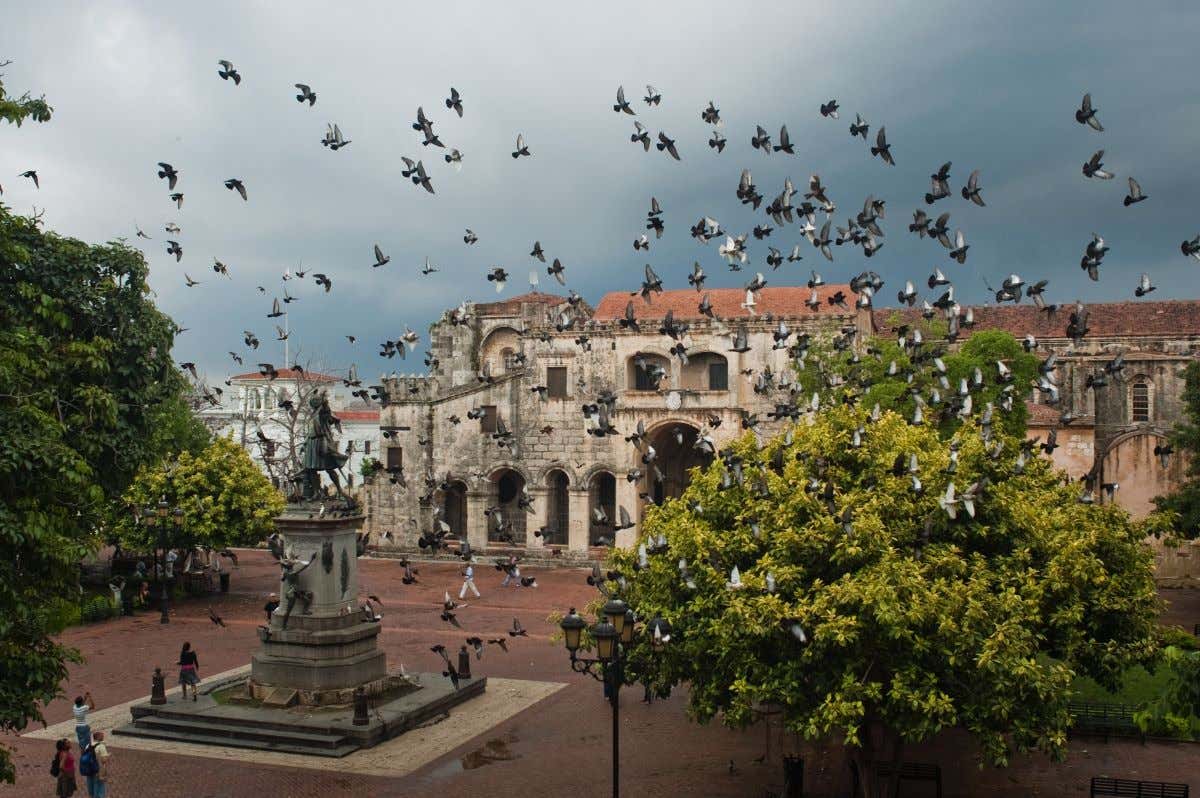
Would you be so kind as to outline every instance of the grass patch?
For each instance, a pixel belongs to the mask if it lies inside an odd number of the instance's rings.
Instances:
[[[1121,689],[1114,693],[1109,692],[1091,678],[1084,676],[1077,676],[1072,683],[1073,700],[1101,703],[1121,703],[1142,706],[1161,695],[1165,690],[1171,678],[1170,668],[1160,666],[1152,673],[1141,666],[1136,666],[1124,672]]]

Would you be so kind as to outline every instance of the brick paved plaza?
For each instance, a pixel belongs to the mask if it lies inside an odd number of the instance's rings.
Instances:
[[[457,648],[469,634],[498,635],[518,616],[531,634],[515,641],[507,655],[490,646],[482,662],[472,661],[473,672],[498,680],[485,704],[470,702],[437,727],[418,731],[410,744],[428,760],[403,777],[364,775],[343,760],[321,759],[296,768],[259,764],[253,751],[226,756],[195,746],[185,754],[132,750],[129,738],[110,737],[113,760],[110,796],[186,796],[196,798],[296,796],[600,796],[610,794],[610,714],[597,683],[572,673],[547,615],[570,605],[582,606],[594,595],[581,570],[524,570],[538,575],[538,589],[500,589],[500,574],[481,565],[476,575],[483,597],[458,615],[465,629],[459,633],[437,618],[443,589],[458,590],[457,565],[422,563],[419,585],[404,586],[395,561],[362,559],[359,568],[364,591],[384,600],[381,642],[391,665],[432,672],[441,662],[428,648],[438,641]],[[768,761],[756,763],[766,750],[766,729],[732,732],[718,725],[703,727],[687,722],[683,694],[646,706],[637,688],[622,694],[622,788],[628,795],[759,796],[782,787],[781,752],[801,751],[806,761],[805,795],[832,796],[849,794],[849,772],[838,749],[827,750],[772,731]],[[155,664],[169,670],[184,639],[193,642],[207,676],[245,665],[257,644],[255,630],[266,594],[275,588],[278,570],[266,552],[244,551],[229,594],[212,597],[211,605],[227,622],[225,630],[209,623],[206,600],[190,600],[173,610],[170,626],[159,625],[157,612],[71,629],[63,637],[87,656],[87,663],[73,668],[68,697],[91,690],[99,710],[146,696]],[[1085,739],[1072,741],[1067,762],[1056,765],[1041,756],[1017,757],[1010,769],[978,769],[964,736],[951,732],[932,744],[908,748],[907,759],[941,764],[946,796],[1086,795],[1089,776],[1103,774],[1187,782],[1200,791],[1200,745]],[[54,794],[47,771],[54,745],[46,739],[15,739],[18,784],[0,787],[0,798]],[[1200,619],[1200,591],[1163,591],[1170,605],[1164,620],[1190,625]],[[561,689],[535,687],[529,695],[504,691],[505,679],[567,685]],[[51,725],[70,719],[68,700],[50,705],[46,718]],[[932,795],[932,790],[911,789],[906,795]],[[404,771],[401,761],[382,769]],[[402,758],[404,745],[389,750]]]

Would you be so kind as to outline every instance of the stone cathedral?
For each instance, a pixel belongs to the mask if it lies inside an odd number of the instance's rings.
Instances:
[[[809,288],[767,287],[759,291],[753,314],[744,305],[745,293],[737,288],[707,291],[718,323],[700,314],[695,290],[675,290],[653,295],[652,305],[633,297],[640,330],[622,324],[629,293],[609,293],[593,308],[557,295],[536,292],[448,311],[431,329],[429,374],[385,380],[389,403],[381,410],[380,461],[385,468],[365,485],[370,541],[380,549],[411,549],[438,511],[455,534],[481,553],[520,549],[530,555],[587,557],[594,546],[631,544],[647,500],[678,496],[687,483],[689,469],[706,461],[693,444],[700,433],[710,434],[718,447],[742,434],[742,410],[759,414],[764,435],[778,429],[766,416],[774,408],[773,397],[754,392],[754,375],[767,366],[777,375],[789,367],[787,350],[772,349],[772,332],[781,317],[795,334],[853,331],[859,342],[917,318],[916,309],[856,309],[855,296],[846,284],[818,288],[819,307],[811,309]],[[1162,468],[1152,451],[1181,417],[1182,368],[1200,355],[1200,300],[1091,304],[1091,331],[1078,348],[1065,335],[1067,310],[1049,314],[1031,305],[975,306],[973,331],[1002,328],[1020,339],[1030,332],[1038,338],[1040,356],[1058,352],[1062,405],[1052,408],[1029,402],[1029,435],[1043,437],[1064,410],[1077,419],[1059,430],[1055,460],[1075,479],[1089,472],[1121,486],[1114,499],[1138,516],[1185,473],[1181,457]],[[607,390],[617,397],[611,423],[621,434],[595,436],[581,409]],[[1127,376],[1100,389],[1087,390],[1085,377],[1123,350]],[[669,351],[673,341],[658,330],[668,309],[677,321],[690,323],[686,364]],[[641,422],[656,453],[660,474],[649,476],[637,449],[623,438]],[[746,327],[749,348],[731,346],[730,328]],[[636,526],[613,533],[622,508]],[[555,322],[568,310],[577,320],[570,329],[558,329]],[[498,532],[491,508],[505,519]]]

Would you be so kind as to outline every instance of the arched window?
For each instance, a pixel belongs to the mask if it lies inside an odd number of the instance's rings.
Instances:
[[[682,366],[680,383],[682,388],[694,390],[725,391],[729,389],[728,376],[728,365],[725,357],[717,353],[705,352],[689,357],[688,363]]]
[[[1133,382],[1131,390],[1131,419],[1133,423],[1150,422],[1151,410],[1150,403],[1151,399],[1149,381],[1140,376]]]
[[[645,353],[638,353],[629,359],[627,367],[627,387],[632,390],[641,391],[647,391],[664,390],[670,387],[670,361],[661,355]]]

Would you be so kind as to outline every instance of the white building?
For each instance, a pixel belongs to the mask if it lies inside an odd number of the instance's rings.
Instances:
[[[302,375],[287,371],[270,380],[258,372],[239,374],[229,379],[219,405],[203,407],[197,414],[216,434],[231,438],[243,446],[275,484],[280,485],[297,469],[307,429],[309,415],[308,398],[325,391],[331,408],[341,423],[341,433],[337,435],[339,451],[350,455],[344,470],[354,486],[361,485],[360,466],[366,458],[378,458],[380,435],[378,406],[352,394],[360,388],[346,386],[341,377],[315,372],[306,372]]]

